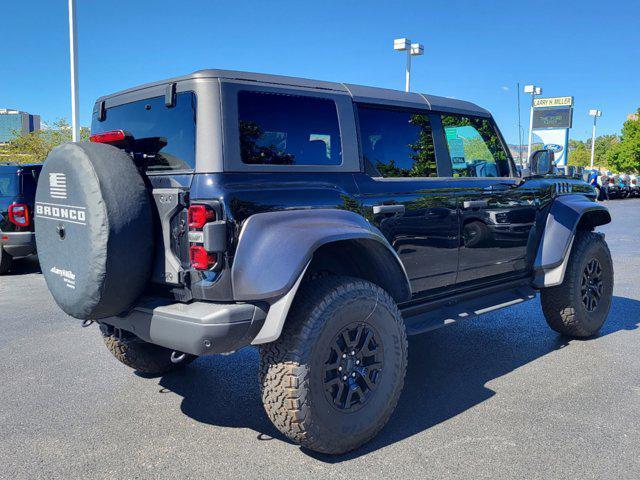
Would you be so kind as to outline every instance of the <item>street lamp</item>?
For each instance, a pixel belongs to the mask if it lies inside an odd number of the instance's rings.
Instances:
[[[79,117],[79,94],[78,79],[77,56],[77,44],[76,21],[76,0],[68,0],[69,20],[70,71],[71,83],[72,122],[72,141],[77,142],[80,136]]]
[[[406,72],[405,91],[409,93],[410,87],[410,80],[411,58],[413,56],[418,56],[423,55],[424,51],[423,45],[419,43],[411,43],[411,40],[404,38],[394,39],[394,50],[399,51],[407,51]]]
[[[593,169],[594,167],[594,156],[595,146],[596,130],[596,126],[597,118],[601,116],[602,112],[596,109],[590,109],[588,114],[594,118],[592,134],[591,155],[590,164],[590,168]]]
[[[527,156],[527,162],[530,157],[531,153],[532,138],[533,114],[534,99],[535,95],[540,95],[542,92],[542,88],[534,85],[525,85],[524,89],[524,93],[528,93],[531,94],[530,120],[529,127],[528,145]]]

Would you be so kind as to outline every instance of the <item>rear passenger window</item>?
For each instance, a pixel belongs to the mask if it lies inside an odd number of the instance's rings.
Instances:
[[[494,125],[489,119],[476,117],[457,115],[441,115],[452,165],[453,177],[496,177],[509,176],[509,166],[507,156]]]
[[[238,95],[238,105],[241,157],[244,164],[281,165],[338,165],[342,163],[341,141],[336,104],[333,100],[321,98],[259,92],[241,91]]]
[[[428,115],[409,111],[395,110],[364,106],[358,106],[358,116],[365,168],[370,175],[386,177],[437,177],[436,161],[431,126]]]

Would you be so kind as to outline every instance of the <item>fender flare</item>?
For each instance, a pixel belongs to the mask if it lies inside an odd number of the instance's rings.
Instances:
[[[350,211],[334,209],[307,209],[259,213],[248,218],[242,227],[231,270],[231,275],[234,297],[236,301],[268,300],[278,298],[289,292],[311,260],[315,251],[325,244],[345,240],[367,240],[379,245],[397,269],[401,272],[404,282],[401,294],[395,295],[397,301],[408,300],[411,293],[410,284],[405,270],[396,252],[379,230],[369,224],[367,220],[358,214]]]
[[[396,252],[383,235],[364,218],[356,213],[350,211],[334,209],[307,209],[259,213],[250,217],[243,224],[230,273],[235,301],[250,301],[263,300],[271,305],[264,325],[252,344],[267,343],[278,338],[296,292],[316,250],[326,244],[346,240],[363,240],[363,247],[368,242],[375,245],[377,255],[381,252],[394,275],[396,288],[392,295],[398,301],[410,300],[411,286],[405,270]]]
[[[584,196],[575,194],[559,196],[553,202],[550,208],[538,247],[536,257],[533,264],[534,276],[533,287],[538,288],[544,288],[558,285],[563,282],[566,269],[571,250],[578,226],[582,223],[588,228],[606,224],[611,222],[611,217],[608,209],[604,206],[595,202]]]

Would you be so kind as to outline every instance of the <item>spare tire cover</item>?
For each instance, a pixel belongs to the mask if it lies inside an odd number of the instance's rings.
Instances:
[[[52,150],[46,160],[38,181],[34,216],[37,249],[42,271],[49,289],[58,305],[68,314],[79,319],[99,319],[119,314],[129,309],[143,291],[150,275],[153,259],[153,212],[149,193],[142,178],[130,156],[125,152],[113,146],[95,143],[66,143]]]

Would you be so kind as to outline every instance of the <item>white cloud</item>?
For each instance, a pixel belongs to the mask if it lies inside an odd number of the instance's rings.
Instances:
[[[501,86],[501,89],[504,91],[508,91],[509,89],[509,87],[507,86]]]

